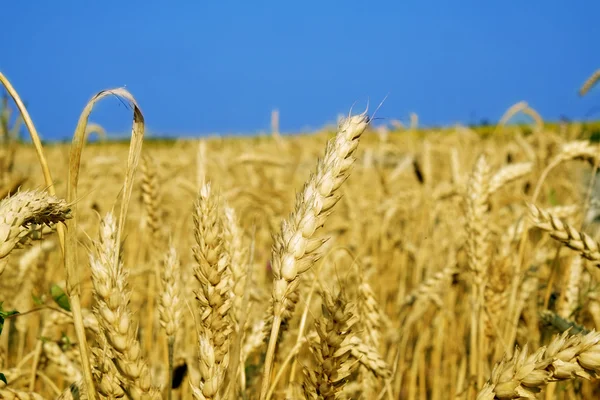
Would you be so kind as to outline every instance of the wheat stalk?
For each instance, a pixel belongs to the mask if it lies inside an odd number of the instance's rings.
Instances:
[[[582,96],[586,95],[595,85],[600,78],[600,68],[590,75],[590,76],[583,84],[579,90],[579,95]]]

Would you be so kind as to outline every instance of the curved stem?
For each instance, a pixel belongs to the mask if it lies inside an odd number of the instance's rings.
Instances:
[[[20,97],[8,79],[0,72],[0,81],[3,85],[15,103],[30,134],[44,177],[48,192],[55,197],[56,193],[53,181],[43,149],[41,141],[36,129],[26,108]],[[61,248],[64,254],[64,229],[62,225],[58,224],[57,227],[57,231]]]

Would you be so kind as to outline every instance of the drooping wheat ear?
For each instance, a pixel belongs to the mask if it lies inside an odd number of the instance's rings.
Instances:
[[[313,266],[319,255],[319,249],[325,240],[314,238],[316,232],[324,223],[327,216],[339,199],[338,189],[349,176],[350,168],[355,160],[353,155],[358,145],[360,137],[369,123],[369,117],[364,113],[347,118],[341,122],[337,135],[328,142],[324,158],[317,163],[316,173],[312,174],[302,191],[296,198],[295,208],[291,215],[282,222],[280,231],[275,235],[272,253],[272,269],[274,277],[271,304],[273,308],[273,318],[263,373],[260,398],[264,400],[268,391],[272,365],[279,329],[282,321],[290,317],[295,307],[295,301],[291,301],[291,295],[296,292],[301,275]]]
[[[579,90],[579,95],[582,96],[586,95],[595,85],[600,78],[600,69],[598,69],[585,81]]]
[[[531,219],[535,226],[549,233],[551,237],[572,249],[577,251],[582,257],[596,262],[600,261],[600,246],[596,241],[586,234],[577,230],[573,227],[563,222],[548,212],[539,208],[533,204],[527,203],[530,213]]]
[[[3,389],[0,389],[0,398],[8,400],[44,400],[44,397],[34,392],[27,392],[7,388]]]
[[[586,140],[581,140],[575,141],[568,142],[561,146],[560,152],[557,154],[553,160],[555,162],[559,162],[566,161],[574,159],[590,159],[594,160],[598,155],[598,147]]]
[[[511,256],[513,253],[512,247],[519,239],[523,235],[525,227],[525,219],[521,218],[509,226],[505,233],[504,232],[500,238],[499,243],[500,243],[498,252],[500,257],[503,258]],[[580,208],[578,205],[565,205],[563,206],[555,206],[547,209],[548,212],[558,218],[571,218],[579,212]]]
[[[36,190],[22,191],[0,201],[0,258],[6,257],[23,237],[30,233],[29,227],[31,224],[46,225],[63,222],[71,217],[71,210],[68,204],[63,200],[42,191]]]
[[[162,292],[160,297],[159,308],[160,323],[163,328],[167,336],[168,345],[169,379],[167,382],[168,398],[170,400],[172,395],[173,367],[174,348],[177,329],[181,326],[182,310],[181,278],[180,265],[175,247],[170,245],[161,270],[162,288]]]
[[[232,207],[226,206],[224,212],[225,219],[224,224],[224,234],[225,240],[229,243],[230,253],[230,269],[233,287],[234,298],[232,308],[232,316],[237,326],[241,316],[243,298],[246,282],[246,267],[247,263],[246,248],[244,244],[243,232],[239,224],[235,211]],[[237,327],[238,331],[243,331],[244,327]]]
[[[200,284],[200,288],[196,293],[199,310],[200,380],[198,387],[193,387],[195,399],[210,399],[217,398],[225,377],[229,361],[229,351],[231,335],[233,328],[230,312],[232,304],[230,266],[230,258],[229,249],[224,238],[224,230],[216,196],[212,193],[210,183],[206,183],[201,188],[196,202],[193,219],[195,227],[194,231],[196,244],[193,249],[194,256],[197,263],[195,270],[195,276]]]
[[[142,179],[141,185],[142,197],[142,201],[144,205],[145,215],[144,221],[146,226],[153,241],[152,245],[156,244],[157,236],[159,233],[160,220],[159,215],[159,206],[160,202],[159,197],[159,186],[155,163],[155,161],[147,154],[143,156],[141,165]]]
[[[108,213],[101,222],[99,240],[94,245],[95,250],[90,256],[90,261],[96,304],[95,311],[107,344],[114,354],[109,354],[123,379],[127,391],[133,399],[159,398],[159,393],[152,385],[152,381],[148,367],[141,353],[141,347],[136,335],[137,330],[133,320],[133,316],[128,306],[130,301],[131,291],[128,286],[128,274],[123,265],[120,255],[120,244],[116,242],[117,234],[116,222],[112,214]]]
[[[566,283],[563,287],[560,296],[558,308],[558,314],[564,318],[571,318],[577,307],[579,300],[579,287],[581,282],[585,260],[579,255],[575,255],[569,264],[567,272]]]
[[[471,376],[477,379],[477,383],[483,383],[483,374],[481,361],[484,350],[484,327],[483,308],[486,277],[491,257],[490,250],[489,206],[490,182],[490,167],[484,154],[478,158],[468,183],[466,202],[466,227],[467,237],[466,248],[468,259],[468,266],[472,276],[471,295],[472,307],[470,330],[471,349],[469,362]]]
[[[361,365],[367,369],[377,377],[383,379],[391,377],[391,369],[375,348],[365,342],[357,336],[353,336],[347,336],[345,340],[342,343],[341,347],[343,348],[347,346],[349,348],[352,355]]]
[[[504,359],[495,366],[489,380],[478,394],[477,400],[532,398],[550,382],[569,380],[579,378],[589,379],[598,378],[600,370],[600,333],[593,331],[585,335],[568,336],[568,331],[557,337],[548,345],[540,348],[532,354],[528,354],[527,345],[521,352],[517,349],[510,359]]]
[[[493,195],[497,191],[502,187],[507,184],[520,178],[528,174],[532,171],[533,167],[533,162],[525,162],[523,163],[513,164],[506,166],[502,168],[495,174],[491,178],[488,189],[489,196]]]
[[[68,357],[55,342],[49,341],[43,342],[43,349],[49,361],[55,365],[62,376],[69,384],[78,381],[82,378],[81,370]]]
[[[350,376],[358,366],[356,359],[351,355],[352,345],[343,343],[353,334],[353,327],[357,321],[355,305],[346,299],[343,290],[334,298],[328,291],[322,294],[323,303],[322,308],[323,315],[315,321],[315,327],[318,335],[316,339],[310,339],[310,349],[314,357],[316,364],[314,368],[304,368],[305,377],[303,386],[305,397],[309,399],[319,399],[332,400],[338,398]]]

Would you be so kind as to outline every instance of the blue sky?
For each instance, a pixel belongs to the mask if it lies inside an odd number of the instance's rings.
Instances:
[[[414,0],[392,1],[201,1],[113,0],[93,1],[69,0],[45,1],[3,0],[1,69],[26,101],[33,119],[44,139],[70,138],[82,109],[91,96],[103,89],[125,85],[139,101],[150,132],[178,135],[254,132],[268,129],[271,109],[280,108],[282,132],[295,132],[333,122],[339,113],[346,113],[355,101],[360,109],[370,100],[372,108],[389,94],[378,116],[406,121],[411,111],[417,113],[423,125],[469,123],[485,118],[496,121],[511,104],[524,99],[546,119],[583,118],[593,107],[600,107],[600,88],[581,99],[575,94],[580,85],[600,64],[600,0],[563,1],[553,0],[508,1],[490,0],[422,1]],[[130,112],[115,99],[100,103],[90,119],[115,132],[129,130]]]

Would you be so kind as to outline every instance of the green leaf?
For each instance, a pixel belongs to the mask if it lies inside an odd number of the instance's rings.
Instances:
[[[72,343],[69,337],[63,332],[61,334],[61,340],[62,344],[61,348],[64,350],[66,350],[72,347]]]
[[[58,285],[54,284],[51,288],[50,292],[53,299],[61,308],[67,311],[71,311],[71,307],[70,306],[68,297],[64,291]]]
[[[40,305],[40,306],[44,304],[43,300],[39,297],[35,295],[32,292],[32,297],[33,301],[36,305]]]
[[[18,311],[14,310],[10,311],[7,311],[3,310],[3,302],[0,302],[0,334],[1,334],[3,329],[5,318],[9,317],[13,315],[18,314]]]
[[[0,381],[4,382],[5,385],[8,385],[8,383],[6,378],[4,374],[2,373],[0,373]]]

